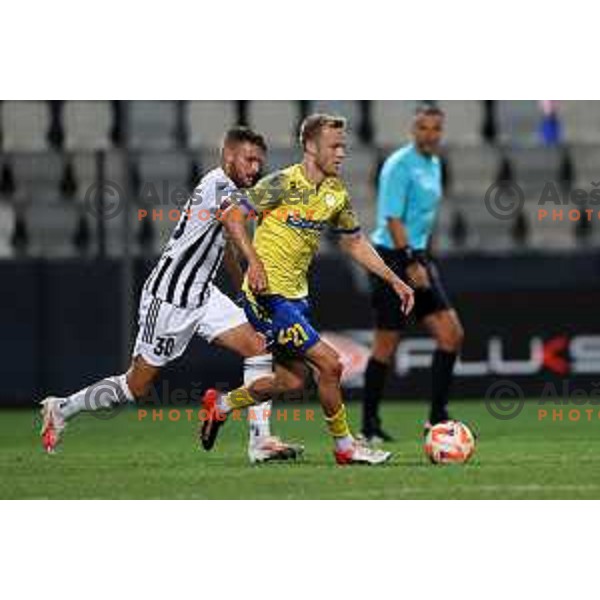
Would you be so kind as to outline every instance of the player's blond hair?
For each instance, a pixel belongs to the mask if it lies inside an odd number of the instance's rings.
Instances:
[[[305,150],[307,142],[316,139],[324,128],[342,129],[346,129],[346,119],[340,116],[321,113],[317,113],[308,116],[304,119],[300,127],[300,136],[299,136],[301,147]]]

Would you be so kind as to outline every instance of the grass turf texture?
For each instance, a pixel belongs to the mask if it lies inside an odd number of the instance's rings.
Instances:
[[[288,407],[288,422],[275,422],[275,432],[289,439],[301,440],[307,445],[306,456],[301,462],[250,466],[246,457],[247,424],[229,422],[222,431],[215,450],[209,454],[195,448],[195,423],[188,422],[185,412],[179,422],[164,421],[139,420],[135,410],[125,410],[112,419],[103,420],[86,415],[68,424],[64,446],[53,457],[42,454],[32,411],[0,411],[0,498],[133,498],[220,499],[224,498],[261,499],[384,499],[455,498],[487,499],[502,498],[600,498],[600,420],[596,409],[590,422],[582,408],[579,423],[567,420],[568,407],[563,407],[564,421],[538,420],[538,403],[532,399],[516,419],[505,421],[494,419],[480,402],[452,402],[453,414],[474,425],[481,436],[476,455],[469,464],[460,466],[431,466],[422,451],[421,438],[425,406],[420,403],[388,403],[384,408],[385,427],[400,440],[387,446],[394,454],[393,463],[380,467],[339,467],[334,464],[330,444],[316,406],[314,422],[292,422]],[[359,405],[349,405],[352,425],[358,424]]]

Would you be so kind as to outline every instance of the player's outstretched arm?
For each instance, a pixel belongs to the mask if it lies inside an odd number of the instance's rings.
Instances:
[[[362,233],[359,232],[350,234],[341,234],[340,239],[340,247],[354,260],[368,270],[381,278],[391,285],[402,301],[403,313],[408,314],[412,310],[414,303],[414,294],[412,289],[404,282],[386,265],[381,257]]]
[[[242,209],[237,205],[233,205],[224,210],[221,216],[223,225],[229,235],[230,239],[245,258],[248,264],[247,272],[248,280],[248,284],[253,293],[259,294],[263,292],[267,289],[267,276],[264,267],[253,246],[246,228],[246,215]]]

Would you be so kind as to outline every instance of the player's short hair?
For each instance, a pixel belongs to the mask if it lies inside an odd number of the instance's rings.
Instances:
[[[222,150],[227,146],[245,142],[250,143],[259,147],[265,152],[267,152],[267,145],[265,139],[262,135],[248,127],[244,126],[236,126],[227,130],[224,136],[222,144]]]
[[[300,127],[300,136],[299,136],[301,147],[305,150],[307,142],[316,139],[324,128],[345,129],[346,125],[346,119],[340,116],[320,113],[307,116],[303,121]]]
[[[416,107],[414,116],[416,118],[422,115],[427,116],[438,116],[444,119],[445,117],[445,111],[440,107],[436,104],[432,102],[424,102]]]

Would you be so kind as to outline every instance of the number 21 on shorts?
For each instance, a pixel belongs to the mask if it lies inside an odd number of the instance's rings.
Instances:
[[[296,347],[300,347],[308,340],[308,336],[304,329],[300,323],[296,323],[288,328],[280,329],[277,340],[280,345],[286,345],[291,342]]]

